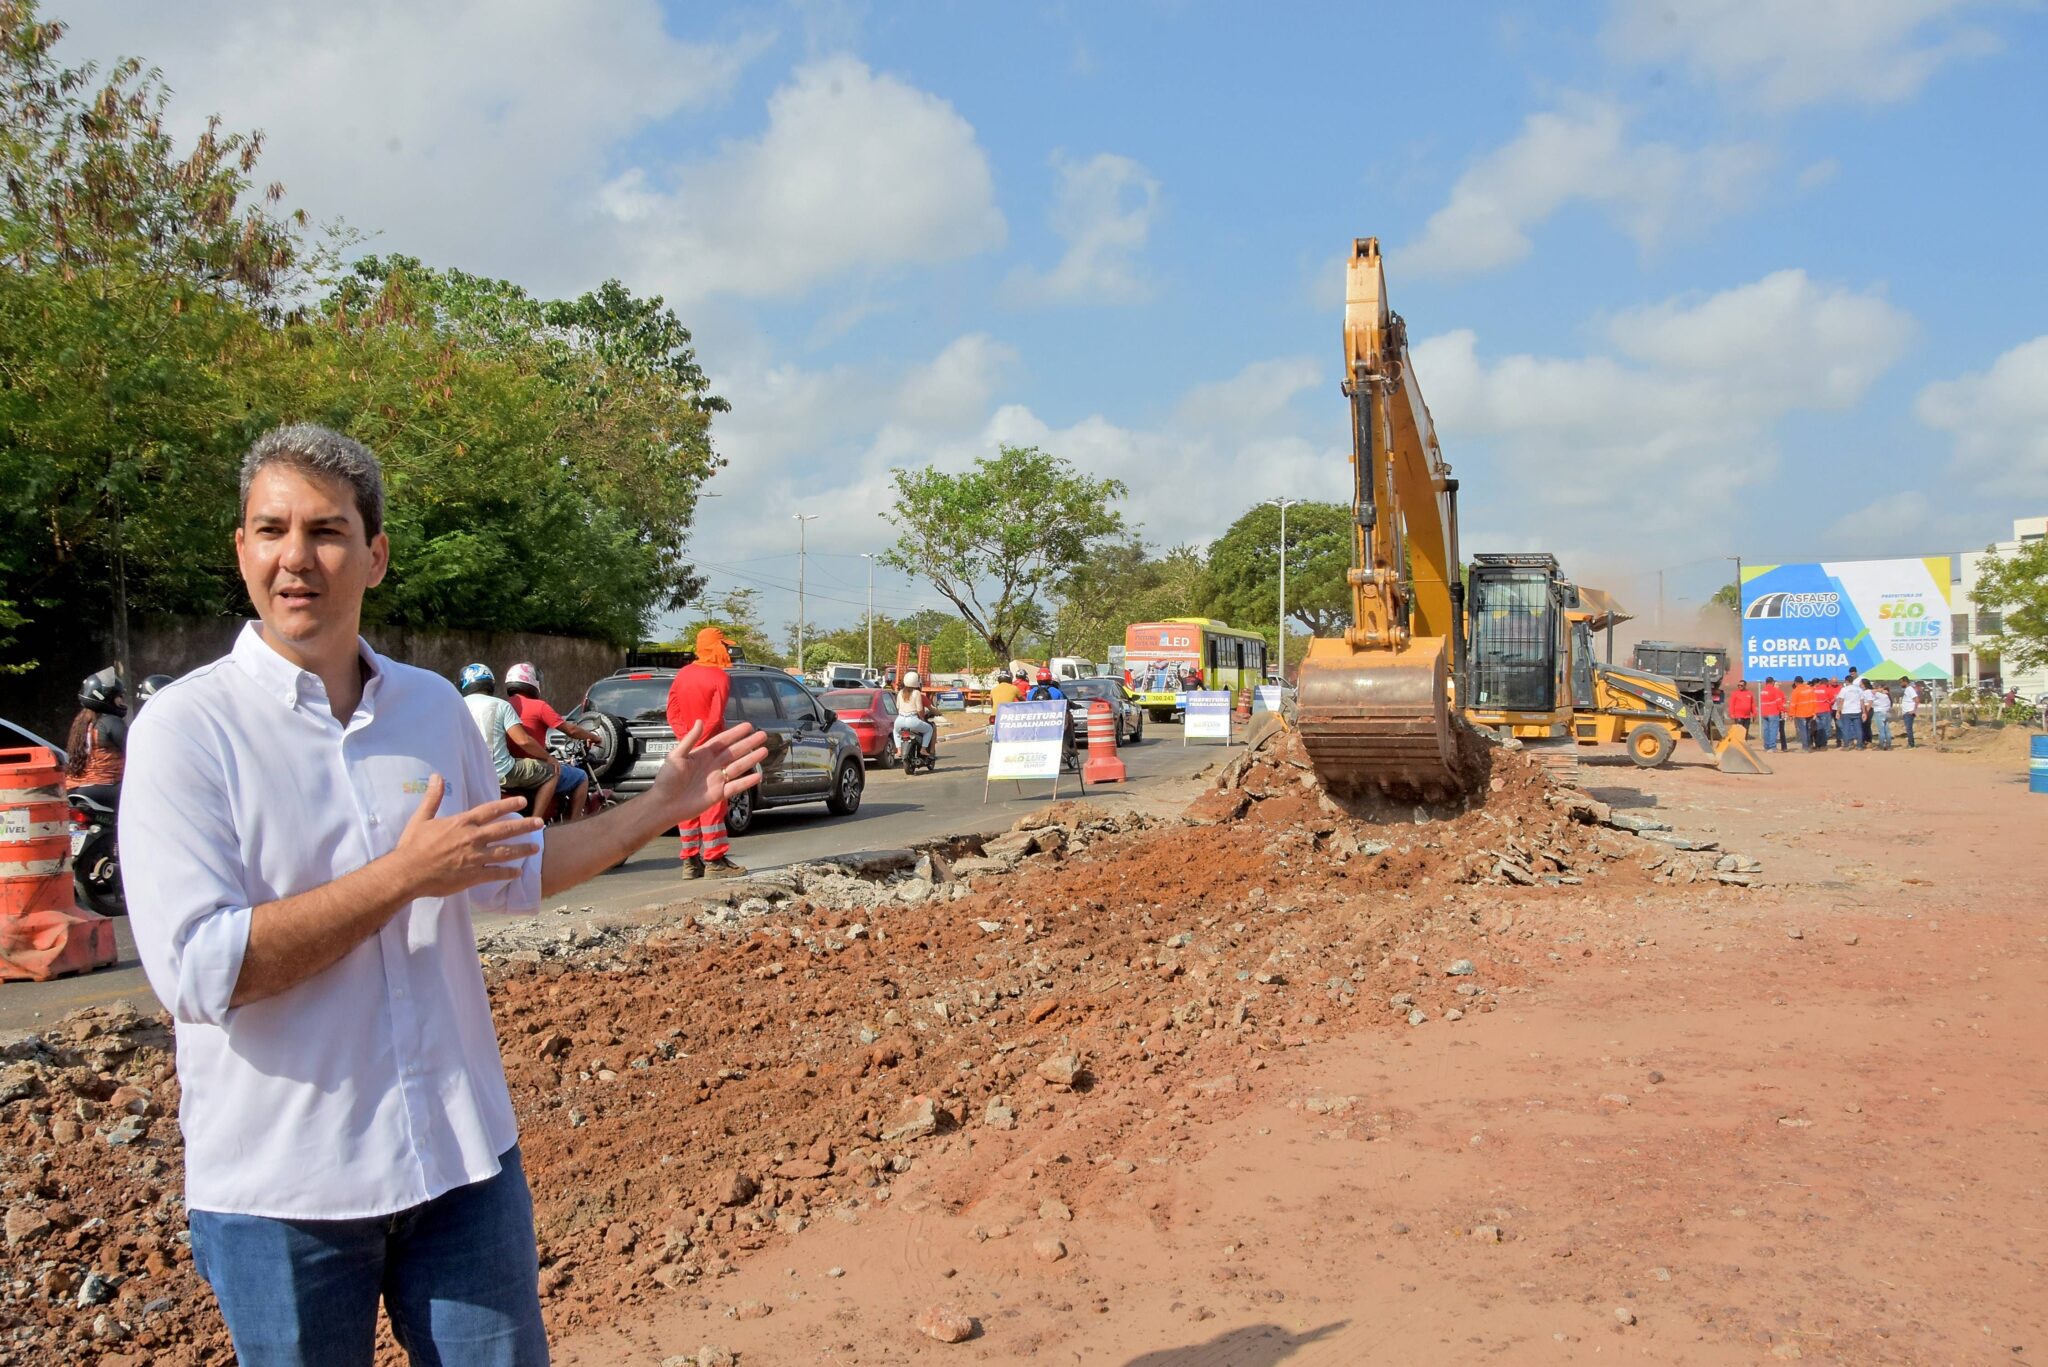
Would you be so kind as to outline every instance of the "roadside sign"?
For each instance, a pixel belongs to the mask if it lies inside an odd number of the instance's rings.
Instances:
[[[965,693],[959,690],[950,690],[936,694],[936,710],[944,712],[964,711],[966,706]]]
[[[1192,739],[1231,739],[1231,700],[1229,692],[1220,690],[1191,690],[1186,695],[1184,730],[1184,741]]]
[[[1255,711],[1263,711],[1278,713],[1282,711],[1283,688],[1276,685],[1260,685],[1254,687],[1253,707]]]
[[[989,751],[988,779],[1058,778],[1068,722],[1068,705],[1063,700],[1006,703],[996,709]]]

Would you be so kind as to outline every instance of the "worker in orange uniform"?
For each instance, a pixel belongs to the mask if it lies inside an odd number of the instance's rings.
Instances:
[[[708,626],[696,635],[695,660],[678,671],[671,683],[666,706],[667,720],[677,738],[687,734],[692,726],[702,725],[701,736],[708,738],[722,730],[731,685],[727,673],[731,660],[728,641],[719,630]],[[726,823],[726,803],[722,800],[696,817],[679,825],[681,873],[685,879],[742,874],[746,870],[730,859]]]
[[[1792,730],[1798,734],[1798,749],[1803,750],[1812,750],[1812,714],[1819,703],[1819,698],[1804,676],[1792,679],[1792,697],[1788,706],[1792,714]],[[1786,750],[1792,749],[1792,742],[1787,741]]]
[[[1786,749],[1787,739],[1784,733],[1784,717],[1786,706],[1786,697],[1774,677],[1767,677],[1760,693],[1759,708],[1763,723],[1766,751]]]

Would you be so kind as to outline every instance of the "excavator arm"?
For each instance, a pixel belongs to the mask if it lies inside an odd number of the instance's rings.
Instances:
[[[1460,791],[1451,676],[1462,664],[1463,610],[1457,539],[1456,483],[1443,457],[1409,357],[1405,324],[1389,307],[1377,238],[1355,240],[1348,268],[1344,332],[1346,396],[1351,405],[1353,494],[1352,623],[1341,639],[1314,639],[1301,671],[1297,716],[1304,741],[1325,783],[1340,790],[1373,790],[1437,800]]]

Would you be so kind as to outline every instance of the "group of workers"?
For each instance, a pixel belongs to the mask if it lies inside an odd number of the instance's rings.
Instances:
[[[1843,678],[1795,677],[1788,691],[1773,677],[1766,677],[1759,689],[1737,684],[1725,697],[1729,721],[1747,727],[1760,718],[1766,751],[1788,751],[1795,736],[1804,751],[1826,749],[1831,743],[1840,749],[1892,748],[1894,714],[1901,720],[1907,748],[1916,748],[1915,723],[1925,695],[1920,685],[1909,679],[1900,681],[1895,692],[1891,683],[1861,678],[1852,667]]]

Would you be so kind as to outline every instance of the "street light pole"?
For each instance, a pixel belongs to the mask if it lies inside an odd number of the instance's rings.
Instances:
[[[807,556],[807,546],[806,541],[808,521],[817,519],[819,515],[794,514],[793,518],[798,521],[800,530],[799,607],[797,622],[796,664],[799,674],[804,673],[805,595]]]
[[[861,553],[863,559],[868,561],[867,645],[867,670],[871,673],[874,667],[874,565],[876,557],[874,553]]]
[[[1279,508],[1279,581],[1278,646],[1279,666],[1277,676],[1279,682],[1284,686],[1287,647],[1286,612],[1286,509],[1304,501],[1281,497],[1265,501],[1270,505]]]

